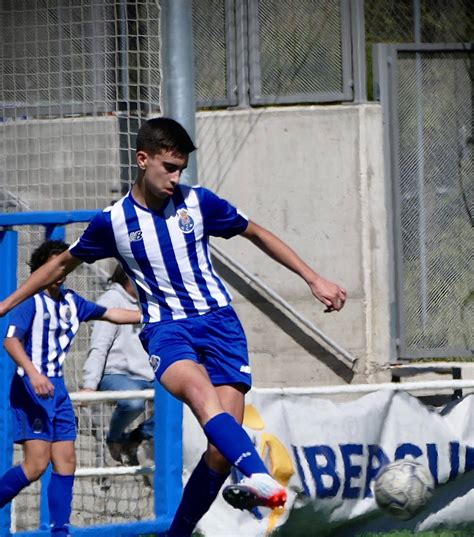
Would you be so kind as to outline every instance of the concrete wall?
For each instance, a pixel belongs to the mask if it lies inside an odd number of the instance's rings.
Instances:
[[[119,133],[117,117],[81,117],[45,120],[28,119],[0,124],[1,157],[2,169],[0,180],[13,196],[20,199],[23,210],[64,210],[100,208],[109,204],[112,199],[117,199],[120,189],[118,137]]]
[[[356,376],[328,356],[286,319],[222,266],[234,297],[234,303],[248,335],[255,385],[260,386],[296,386],[334,384],[343,381],[372,381],[384,379],[380,374],[389,358],[389,312],[387,235],[382,140],[382,113],[379,105],[343,106],[272,108],[199,114],[197,130],[199,181],[231,201],[258,223],[273,231],[289,244],[319,273],[342,284],[347,290],[349,298],[344,309],[339,313],[324,314],[322,305],[313,298],[305,282],[267,257],[247,241],[240,237],[227,241],[217,239],[216,244],[260,278],[341,346],[345,347],[359,358]]]
[[[340,313],[324,314],[322,305],[314,299],[304,281],[271,260],[243,238],[238,237],[230,241],[216,240],[218,245],[266,283],[335,341],[360,358],[356,376],[327,353],[293,323],[224,266],[218,266],[234,294],[234,303],[247,332],[256,386],[293,386],[333,384],[352,381],[382,380],[377,372],[383,369],[389,355],[389,325],[388,260],[382,140],[382,114],[379,105],[270,108],[199,113],[197,123],[198,165],[202,184],[211,188],[234,203],[257,222],[273,231],[289,244],[317,271],[347,288],[349,300]],[[106,206],[116,197],[119,184],[118,123],[115,117],[24,121],[1,125],[4,169],[3,181],[33,210],[94,208]],[[88,280],[97,278],[92,274],[71,278],[71,284],[90,297]],[[84,353],[88,342],[80,340],[74,350]]]

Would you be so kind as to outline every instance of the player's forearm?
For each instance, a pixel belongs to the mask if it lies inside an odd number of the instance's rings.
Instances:
[[[17,338],[12,337],[10,338],[4,338],[4,347],[16,365],[24,369],[25,373],[30,377],[36,373],[38,373],[35,367],[29,357],[26,353],[22,344]]]
[[[139,324],[141,321],[141,312],[138,310],[131,310],[120,308],[109,308],[105,313],[101,319],[101,320],[105,320],[115,324]]]
[[[0,317],[5,315],[16,306],[48,285],[48,283],[44,283],[48,273],[46,269],[47,265],[43,265],[28,278],[24,284],[23,284],[9,296],[0,302]]]
[[[294,272],[304,279],[310,286],[315,283],[315,281],[321,277],[299,257],[297,253],[293,250],[284,242],[271,232],[251,221],[243,236],[250,240],[254,244],[273,259],[290,270]]]
[[[33,272],[27,280],[14,292],[0,303],[0,316],[4,315],[26,299],[32,296],[51,284],[63,278],[82,262],[78,259],[74,257],[67,251],[59,255],[52,258],[46,263]]]
[[[250,221],[249,225],[243,235],[250,240],[258,247],[278,262],[302,277],[309,287],[313,295],[326,306],[325,312],[339,311],[343,307],[347,297],[345,289],[319,275],[304,262],[293,250],[277,237],[267,230]]]

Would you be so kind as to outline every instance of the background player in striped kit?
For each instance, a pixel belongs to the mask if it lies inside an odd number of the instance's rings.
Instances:
[[[142,309],[145,326],[141,334],[142,343],[148,352],[156,377],[168,391],[189,405],[199,421],[209,441],[208,448],[186,485],[181,503],[169,532],[171,537],[189,537],[198,521],[210,507],[233,465],[247,477],[239,484],[224,488],[224,497],[233,507],[250,508],[256,505],[275,507],[285,505],[286,491],[269,474],[248,436],[241,427],[245,393],[252,386],[245,334],[230,303],[230,294],[212,267],[208,242],[211,236],[230,238],[239,234],[251,241],[271,257],[303,278],[314,296],[324,304],[328,312],[341,310],[346,300],[346,290],[316,273],[292,249],[273,234],[249,219],[230,204],[205,188],[179,185],[180,177],[195,146],[181,125],[168,117],[147,120],[138,131],[137,142],[138,177],[130,192],[115,204],[97,215],[79,240],[66,252],[38,271],[19,289],[0,304],[0,315],[35,292],[42,285],[69,272],[81,263],[111,257],[118,259],[136,287]]]
[[[63,288],[64,278],[61,277],[47,286],[45,290],[33,296],[14,309],[3,345],[18,366],[11,385],[11,404],[13,415],[14,441],[23,445],[24,459],[22,464],[12,467],[0,479],[0,507],[6,505],[25,487],[42,475],[51,461],[54,466],[48,490],[48,497],[52,526],[52,534],[59,537],[68,535],[75,467],[75,455],[76,421],[71,402],[64,383],[62,365],[81,322],[96,319],[106,320],[116,324],[140,323],[140,311],[119,308],[106,308],[88,301],[73,291]],[[61,241],[47,241],[34,250],[29,264],[32,272],[49,260],[66,251],[69,245]]]

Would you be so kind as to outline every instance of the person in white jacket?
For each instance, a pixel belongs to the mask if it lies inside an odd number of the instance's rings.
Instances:
[[[141,325],[113,325],[109,323],[96,321],[93,328],[88,356],[83,369],[83,391],[137,390],[153,388],[154,373],[149,363],[148,355],[143,348],[138,336],[141,329]],[[153,438],[154,421],[152,417],[144,421],[135,429],[127,433],[126,429],[145,409],[145,399],[133,399],[131,400],[119,400],[112,414],[106,441],[112,458],[117,461],[126,462],[133,465],[138,464],[136,456],[137,448],[142,441]],[[138,303],[134,287],[121,266],[119,264],[109,279],[110,287],[96,302],[108,308],[115,307],[138,309]]]

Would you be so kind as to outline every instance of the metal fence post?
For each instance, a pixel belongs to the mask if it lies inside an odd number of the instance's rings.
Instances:
[[[387,228],[388,235],[387,242],[389,250],[389,292],[390,314],[390,352],[389,361],[394,362],[398,360],[399,328],[399,316],[397,298],[396,250],[394,245],[395,229],[395,211],[394,206],[396,197],[393,184],[392,171],[393,148],[391,144],[391,133],[392,121],[390,101],[391,97],[391,68],[393,59],[390,45],[384,44],[373,45],[373,76],[374,86],[373,91],[375,99],[379,101],[383,109],[384,135],[384,171],[386,186]]]
[[[174,516],[182,494],[182,482],[183,460],[182,437],[183,404],[168,393],[156,380],[155,382],[154,422],[155,454],[154,488],[155,494],[155,512],[157,519],[169,519]]]
[[[12,465],[13,454],[12,431],[9,409],[10,380],[14,370],[14,364],[0,343],[0,375],[2,379],[0,386],[0,476]],[[0,282],[0,300],[3,299],[16,289],[17,283],[17,253],[18,235],[16,231],[10,230],[0,230],[0,257],[3,267]],[[9,535],[11,520],[11,504],[7,504],[0,512],[0,536]],[[0,341],[2,341],[8,325],[8,316],[0,318]]]
[[[248,31],[248,19],[247,4],[246,0],[236,0],[236,58],[237,82],[236,87],[238,99],[238,108],[250,108],[249,83],[249,75],[248,64],[249,60]]]
[[[161,109],[164,115],[172,118],[181,123],[187,131],[194,142],[196,141],[195,115],[196,108],[193,51],[192,3],[187,0],[161,0],[161,38],[162,42],[161,55],[162,78],[161,99]],[[191,153],[188,166],[183,174],[182,182],[191,185],[197,182],[197,162],[195,153]]]
[[[365,31],[364,8],[364,0],[351,0],[350,5],[351,29],[353,83],[354,103],[363,103],[367,102],[367,78],[366,74]]]

